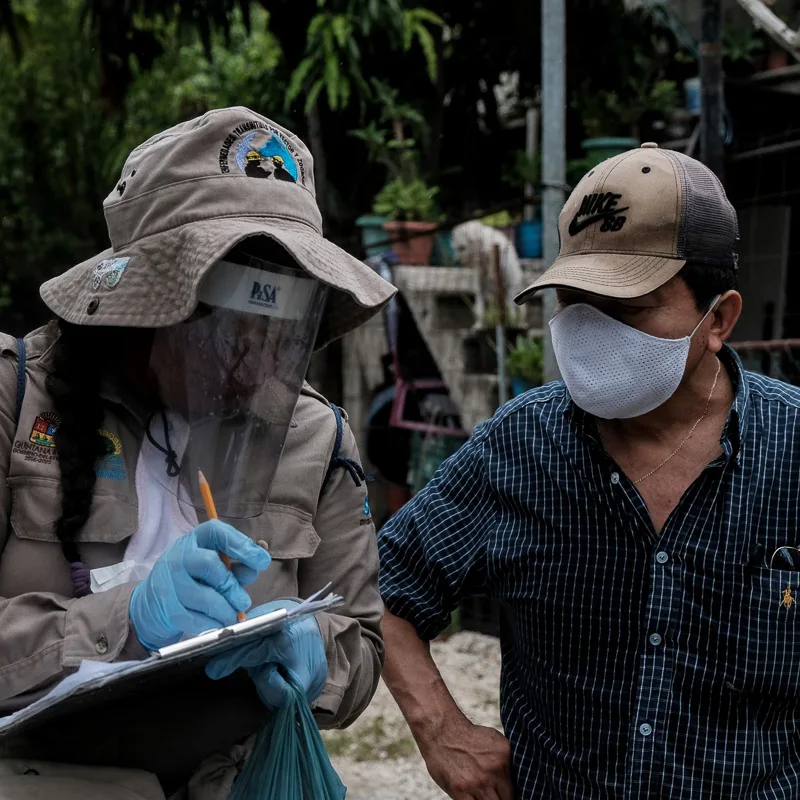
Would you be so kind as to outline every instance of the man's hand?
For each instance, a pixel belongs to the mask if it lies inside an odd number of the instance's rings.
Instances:
[[[513,800],[515,795],[510,775],[510,748],[508,740],[500,733],[492,728],[475,725],[465,718],[445,726],[437,735],[417,741],[431,777],[453,800]]]
[[[386,653],[383,677],[406,719],[432,778],[453,800],[514,800],[515,795],[510,773],[510,747],[506,738],[495,729],[474,725],[462,712],[449,692],[432,658],[427,644],[421,640],[410,623],[386,610],[382,624]]]

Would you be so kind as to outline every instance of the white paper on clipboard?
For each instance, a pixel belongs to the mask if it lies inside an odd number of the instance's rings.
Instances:
[[[210,645],[231,637],[239,637],[243,634],[261,631],[268,633],[280,626],[275,625],[288,617],[287,609],[279,609],[274,612],[218,629],[214,629],[198,635],[161,648],[153,654],[160,658],[167,658],[173,655],[201,651]]]
[[[195,663],[201,665],[213,657],[241,643],[246,643],[278,630],[288,622],[334,608],[343,602],[343,598],[333,593],[320,597],[330,586],[326,587],[289,610],[284,609],[223,628],[214,630],[161,649],[143,661],[107,663],[87,660],[82,662],[77,672],[64,679],[47,694],[28,706],[0,719],[0,740],[47,721],[50,717],[66,713],[77,713],[77,703],[92,703],[95,695],[99,702],[113,695],[168,669]]]

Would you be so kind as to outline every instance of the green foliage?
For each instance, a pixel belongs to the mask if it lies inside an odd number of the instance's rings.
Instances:
[[[286,109],[304,92],[306,97],[305,108],[307,113],[314,105],[324,89],[329,108],[335,110],[346,107],[349,103],[354,85],[362,96],[368,94],[368,87],[360,69],[360,51],[354,35],[356,24],[352,14],[322,11],[311,20],[307,35],[307,54],[292,75],[286,94]]]
[[[534,185],[540,184],[541,176],[541,154],[537,153],[534,157],[530,158],[524,150],[517,150],[514,154],[514,164],[512,168],[505,171],[503,177],[505,182],[513,187],[520,188],[527,183]]]
[[[513,348],[509,351],[506,362],[506,368],[510,378],[520,378],[529,381],[535,385],[541,385],[543,378],[543,350],[541,338],[535,338],[521,335],[517,340]]]
[[[376,196],[373,208],[374,213],[390,220],[415,221],[433,221],[437,219],[437,215],[435,198],[439,190],[438,187],[430,187],[420,179],[415,179],[408,182],[400,179],[395,179],[388,182]]]
[[[485,225],[497,228],[505,228],[519,221],[519,215],[516,214],[512,215],[509,211],[505,210],[484,216],[480,221]]]
[[[438,187],[429,185],[423,180],[420,167],[420,155],[415,138],[406,138],[409,131],[423,138],[427,137],[427,127],[423,116],[411,105],[400,101],[398,91],[378,80],[373,80],[374,95],[379,103],[378,121],[371,121],[366,127],[350,131],[350,135],[362,140],[366,144],[369,160],[380,164],[386,168],[388,177],[387,182],[375,197],[373,212],[392,220],[415,221],[432,221],[438,219],[435,198],[439,191]]]
[[[346,757],[357,762],[373,762],[407,758],[417,753],[417,748],[408,728],[402,720],[388,719],[382,715],[377,715],[367,722],[362,722],[356,730],[325,730],[322,734],[328,754],[332,757]]]
[[[587,134],[591,137],[613,136],[617,135],[639,137],[639,125],[645,114],[652,112],[667,114],[680,105],[681,97],[675,80],[665,77],[665,63],[672,59],[671,51],[662,38],[653,35],[649,47],[633,51],[633,67],[624,79],[618,81],[616,88],[597,90],[588,76],[574,95],[573,105],[580,112]]]
[[[114,180],[130,150],[150,136],[181,121],[198,115],[209,109],[237,105],[243,105],[275,115],[272,110],[281,107],[283,86],[278,76],[282,55],[280,44],[269,29],[269,14],[261,8],[252,8],[248,27],[239,11],[233,13],[227,36],[217,32],[210,37],[210,60],[201,41],[196,37],[180,38],[176,23],[159,27],[156,33],[164,48],[164,52],[148,70],[136,65],[125,105],[125,114],[120,133],[107,158],[106,178],[110,182]]]
[[[380,200],[391,200],[397,214],[434,215],[436,204],[459,215],[511,199],[526,175],[524,164],[515,162],[510,179],[493,153],[513,153],[523,144],[519,130],[505,130],[498,119],[494,89],[502,72],[519,72],[519,101],[534,99],[540,82],[539,5],[510,0],[479,4],[426,0],[270,0],[0,0],[0,124],[5,140],[0,155],[0,330],[21,333],[44,318],[37,290],[42,281],[108,246],[101,201],[116,184],[121,164],[130,149],[154,133],[213,107],[247,105],[295,131],[312,146],[328,234],[347,244],[353,218],[367,209],[381,185],[400,179],[404,185],[385,188]],[[593,116],[575,82],[586,78],[585,98],[602,97],[602,133],[640,124],[618,121],[615,108],[629,109],[638,99],[640,85],[685,78],[687,70],[670,35],[640,15],[624,13],[620,0],[567,0],[568,13],[582,24],[568,26],[567,76],[582,117]],[[650,60],[643,70],[639,58],[643,54]],[[647,103],[665,105],[663,96]]]
[[[441,28],[444,24],[442,19],[434,13],[424,8],[416,8],[402,11],[402,26],[403,48],[404,52],[409,52],[415,40],[419,42],[425,57],[429,77],[431,81],[436,81],[438,72],[436,45],[430,28]]]
[[[102,159],[114,140],[114,128],[104,118],[97,96],[97,69],[80,15],[80,0],[46,5],[33,1],[14,3],[21,48],[20,58],[15,57],[10,39],[0,36],[0,127],[4,136],[4,147],[0,149],[0,309],[6,330],[21,331],[35,308],[38,284],[91,253],[104,227],[101,202],[110,187],[102,181]]]
[[[588,135],[592,137],[615,135],[631,135],[638,138],[638,125],[645,113],[654,111],[665,114],[677,107],[680,103],[680,94],[675,81],[671,80],[661,79],[650,82],[632,77],[624,89],[608,91],[602,90],[598,92],[584,91],[577,104],[582,114],[584,126]]]
[[[397,0],[350,0],[343,11],[334,12],[328,8],[327,0],[318,0],[319,12],[311,19],[307,33],[306,54],[291,76],[285,99],[287,109],[301,96],[305,94],[305,109],[307,113],[315,105],[323,91],[329,108],[335,110],[346,108],[355,92],[362,104],[371,97],[370,86],[362,74],[359,38],[368,37],[378,28],[388,35],[392,51],[409,52],[415,41],[419,43],[425,58],[429,78],[434,81],[437,75],[436,44],[430,29],[443,26],[442,18],[425,8],[404,9]]]
[[[148,70],[134,60],[131,64],[131,79],[121,117],[99,102],[101,77],[90,27],[84,22],[82,0],[65,0],[48,6],[29,0],[14,5],[26,24],[19,27],[23,54],[16,60],[9,40],[0,36],[0,125],[7,139],[0,155],[0,328],[22,332],[42,314],[36,302],[38,286],[46,279],[109,246],[101,204],[117,180],[125,158],[131,149],[153,134],[213,107],[242,104],[267,111],[281,106],[283,85],[275,76],[282,57],[280,45],[269,30],[269,14],[254,7],[248,27],[241,12],[233,13],[227,38],[220,32],[211,36],[211,61],[198,37],[181,35],[178,22],[149,22],[152,33],[164,48]]]
[[[749,62],[756,56],[764,52],[765,48],[764,42],[757,32],[751,25],[740,27],[729,27],[725,29],[723,36],[723,55],[733,64],[740,62]]]

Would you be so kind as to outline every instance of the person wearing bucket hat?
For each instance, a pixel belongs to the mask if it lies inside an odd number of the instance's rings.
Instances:
[[[516,299],[523,302],[544,288],[555,288],[559,302],[550,326],[562,379],[515,398],[474,431],[472,438],[379,533],[386,658],[384,677],[405,713],[431,774],[452,798],[476,800],[609,797],[756,798],[800,796],[800,754],[793,744],[800,673],[789,655],[800,647],[797,493],[800,389],[746,371],[727,342],[743,305],[737,288],[737,217],[714,173],[685,155],[647,144],[597,165],[577,185],[559,216],[560,254],[552,266]],[[463,597],[489,596],[501,603],[501,715],[506,734],[473,724],[457,709],[428,654],[426,643],[444,629]]]
[[[286,669],[302,684],[321,727],[346,726],[367,706],[377,685],[383,657],[377,551],[363,470],[346,415],[303,381],[311,352],[346,334],[380,311],[396,290],[365,265],[325,239],[315,198],[312,155],[293,133],[245,107],[214,110],[157,134],[132,151],[104,205],[111,247],[42,285],[41,297],[57,318],[20,341],[0,334],[0,715],[14,712],[43,695],[86,660],[133,661],[180,638],[235,621],[238,611],[257,616],[313,594],[330,582],[345,603],[335,611],[293,624],[285,632],[211,662],[206,674],[188,675],[177,685],[120,698],[2,743],[0,798],[62,798],[66,787],[50,778],[57,773],[83,798],[132,797],[133,786],[148,786],[146,797],[225,798],[267,707],[283,703]],[[221,521],[207,521],[197,482],[198,468],[209,478]],[[29,759],[36,759],[42,780],[33,779]],[[221,563],[220,551],[234,560],[230,573]]]

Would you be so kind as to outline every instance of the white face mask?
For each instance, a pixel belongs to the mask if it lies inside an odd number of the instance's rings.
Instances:
[[[604,419],[624,419],[640,416],[660,406],[676,391],[683,377],[692,338],[721,296],[714,298],[707,312],[689,335],[678,339],[668,339],[652,336],[612,318],[590,305],[581,303],[572,304],[557,313],[549,322],[555,356],[564,381],[575,404],[588,413]]]

